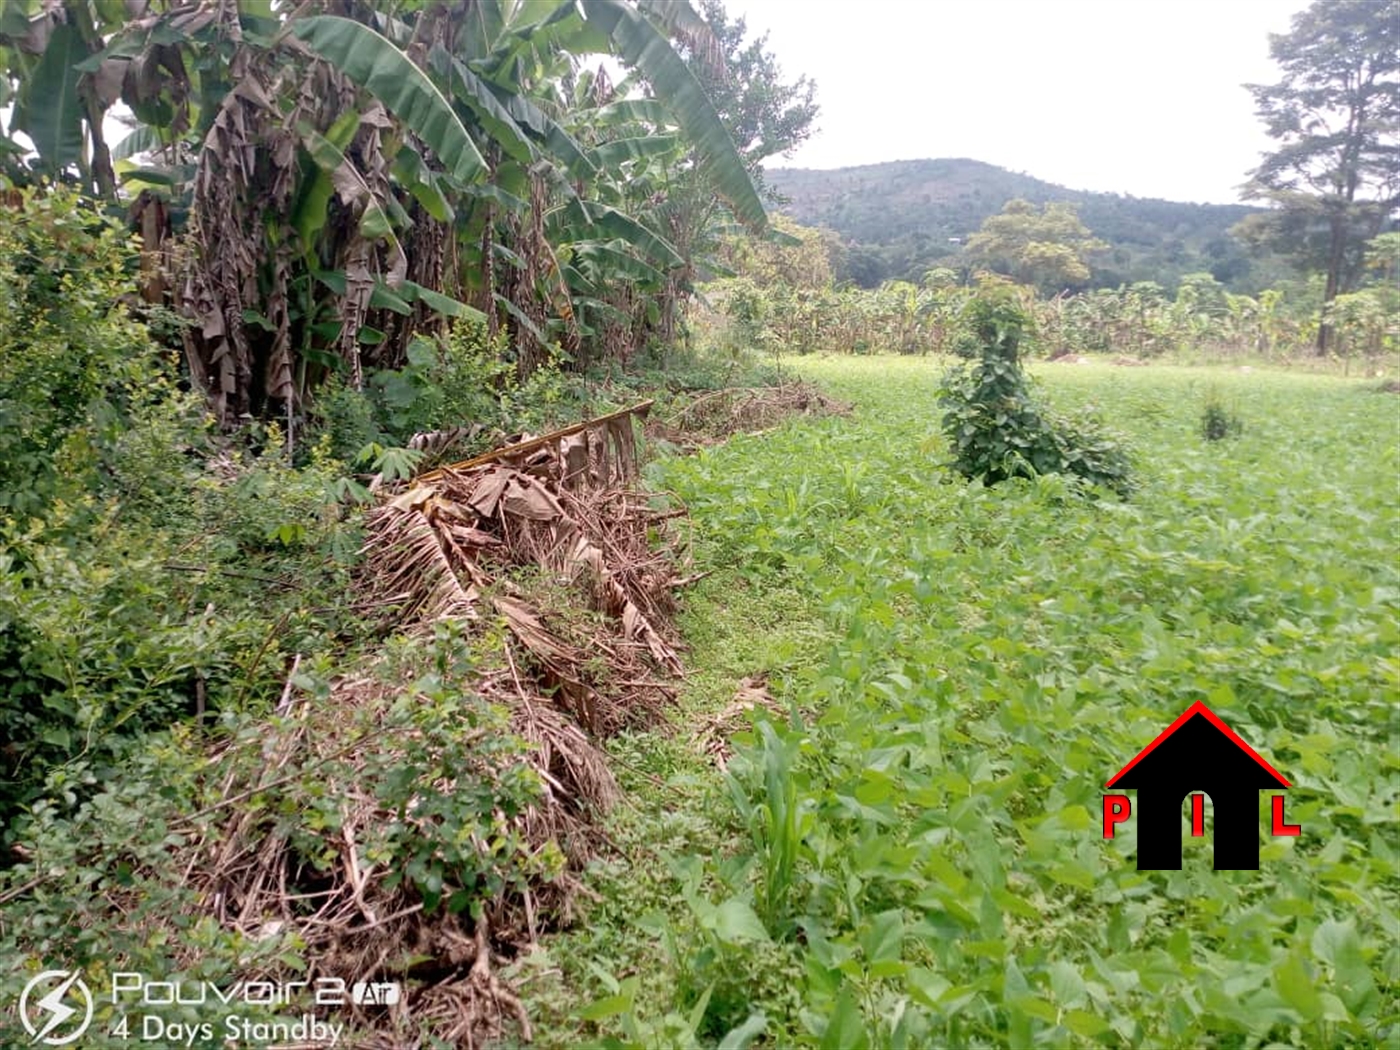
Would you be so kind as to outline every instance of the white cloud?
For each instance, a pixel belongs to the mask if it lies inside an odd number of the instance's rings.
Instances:
[[[854,4],[818,0],[725,0],[729,13],[747,18],[750,35],[769,31],[769,46],[788,77],[807,74],[817,82],[821,132],[782,165],[824,168],[928,157],[971,157],[1074,188],[1125,193],[1137,196],[1226,203],[1238,200],[1236,189],[1270,144],[1242,83],[1275,81],[1279,72],[1268,56],[1268,34],[1288,31],[1291,15],[1306,7],[1306,0],[867,0]]]

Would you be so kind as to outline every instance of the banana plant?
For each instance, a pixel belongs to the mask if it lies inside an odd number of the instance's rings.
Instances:
[[[643,5],[625,0],[475,0],[463,6],[393,0],[370,7],[313,0],[294,6],[254,0],[195,6],[162,0],[12,0],[0,8],[0,89],[14,108],[5,157],[17,178],[31,171],[76,181],[111,204],[135,204],[151,258],[188,260],[178,274],[151,264],[150,278],[192,321],[185,343],[190,373],[224,423],[276,411],[293,423],[303,401],[333,372],[358,386],[368,368],[398,366],[415,335],[477,312],[510,329],[522,372],[539,362],[554,340],[576,355],[602,352],[596,341],[623,316],[635,340],[648,291],[674,286],[690,259],[669,237],[666,212],[654,203],[677,167],[691,159],[736,218],[757,229],[767,221],[760,198],[719,116],[671,39],[694,40],[705,25],[687,4]],[[585,79],[604,87],[585,67],[600,55],[619,60],[638,77],[625,90],[581,99],[574,89]],[[104,117],[120,99],[133,130],[113,149],[104,141]]]

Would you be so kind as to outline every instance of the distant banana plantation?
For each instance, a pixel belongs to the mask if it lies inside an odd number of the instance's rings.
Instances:
[[[1185,274],[1172,290],[1154,281],[1074,292],[1054,292],[1057,273],[1041,284],[974,265],[930,269],[919,283],[889,280],[870,290],[833,280],[844,247],[833,233],[799,227],[780,217],[776,226],[791,242],[753,247],[738,241],[731,246],[732,276],[706,285],[707,319],[722,343],[759,346],[777,353],[958,353],[968,337],[963,312],[984,281],[1013,283],[1036,325],[1029,345],[1034,353],[1053,358],[1085,354],[1106,354],[1121,358],[1284,360],[1314,355],[1320,325],[1327,324],[1332,336],[1328,355],[1349,367],[1375,370],[1400,349],[1400,233],[1384,233],[1370,242],[1356,288],[1322,306],[1320,282],[1295,279],[1254,295],[1232,292],[1209,272]]]

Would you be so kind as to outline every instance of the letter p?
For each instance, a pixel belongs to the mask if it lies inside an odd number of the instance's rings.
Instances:
[[[1108,839],[1115,838],[1115,825],[1128,820],[1131,815],[1131,803],[1127,795],[1113,794],[1103,796],[1103,838]]]

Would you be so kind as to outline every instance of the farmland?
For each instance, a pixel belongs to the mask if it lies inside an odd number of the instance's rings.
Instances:
[[[0,12],[0,735],[0,1046],[287,1041],[354,1047],[1023,1047],[1400,1048],[1400,690],[1400,399],[1400,0],[1314,0],[1288,18],[1275,0],[1194,27],[1121,4],[1087,19],[1063,5],[897,4],[843,23],[792,5],[699,0],[123,0],[11,0]]]
[[[655,466],[652,481],[691,510],[696,560],[714,572],[690,593],[683,616],[694,671],[678,730],[622,737],[611,746],[630,801],[607,829],[619,851],[594,870],[588,922],[521,962],[513,976],[543,1011],[543,1045],[596,1042],[745,1045],[760,1033],[769,1045],[1383,1045],[1398,1034],[1400,953],[1395,712],[1400,575],[1396,562],[1398,420],[1394,397],[1355,379],[1213,369],[1040,365],[1038,378],[1057,405],[1093,404],[1137,449],[1139,488],[1129,500],[1088,497],[1055,475],[984,488],[949,473],[934,397],[940,366],[929,359],[874,357],[803,361],[801,371],[856,406],[850,418],[805,419]],[[1137,872],[1132,821],[1110,842],[1099,830],[1103,783],[1194,701],[1204,701],[1292,781],[1286,806],[1302,836],[1263,839],[1260,871],[1212,871],[1209,838],[1186,838],[1182,871]],[[748,679],[765,680],[779,714],[745,717],[726,774],[690,738]],[[1244,429],[1229,441],[1205,441],[1200,416],[1208,394],[1231,407]]]

